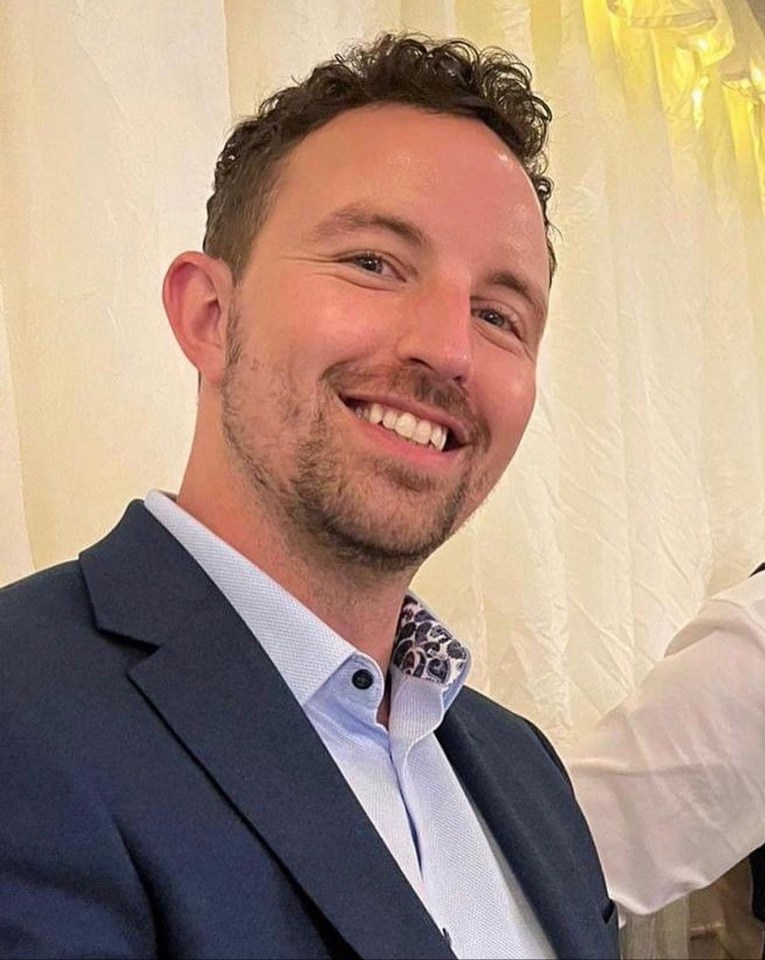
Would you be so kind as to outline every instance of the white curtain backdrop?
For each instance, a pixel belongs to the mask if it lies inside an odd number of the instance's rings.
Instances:
[[[551,147],[560,264],[541,364],[539,406],[518,457],[490,502],[419,574],[416,586],[475,650],[477,686],[538,722],[560,745],[587,727],[635,686],[704,596],[740,577],[765,556],[765,330],[765,269],[763,104],[711,60],[666,25],[674,7],[707,9],[701,2],[587,2],[560,0],[321,0],[135,0],[4,0],[0,5],[0,185],[0,578],[6,581],[71,555],[112,526],[126,501],[153,486],[176,489],[191,433],[196,385],[165,325],[159,298],[161,275],[175,252],[199,245],[215,156],[232,121],[260,98],[351,39],[404,28],[506,46],[527,59],[556,116]],[[659,26],[634,26],[641,8],[652,8]]]
[[[178,355],[163,316],[159,292],[162,275],[174,253],[199,243],[204,221],[204,204],[216,153],[230,123],[223,5],[199,0],[138,0],[128,5],[112,0],[1,0],[0,15],[0,287],[4,312],[0,314],[0,491],[0,574],[5,580],[69,556],[110,526],[125,499],[152,483],[176,485],[193,419],[196,379]]]
[[[562,747],[633,689],[705,596],[740,578],[765,556],[765,43],[743,0],[535,0],[136,0],[0,0],[0,584],[72,555],[112,527],[126,501],[154,486],[176,490],[192,432],[196,382],[166,328],[159,295],[162,274],[175,252],[199,246],[215,157],[232,122],[260,99],[345,43],[392,28],[463,37],[512,49],[529,63],[555,114],[551,147],[560,264],[540,367],[539,404],[522,449],[487,507],[419,573],[415,586],[475,651],[474,684],[534,720]],[[680,956],[684,948],[684,904],[673,923],[633,936],[633,956]]]

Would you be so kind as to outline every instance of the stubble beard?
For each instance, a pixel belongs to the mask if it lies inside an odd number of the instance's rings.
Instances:
[[[414,570],[455,532],[462,518],[470,485],[468,472],[450,492],[439,491],[437,483],[402,465],[379,460],[366,462],[357,472],[342,451],[333,450],[329,440],[331,433],[322,410],[317,418],[310,435],[298,444],[290,507],[292,519],[335,556],[346,563],[359,565],[380,573],[397,573]]]
[[[485,484],[468,463],[458,483],[448,492],[439,490],[440,481],[384,457],[367,461],[356,471],[346,452],[334,441],[329,414],[338,397],[325,376],[321,384],[325,391],[307,432],[303,423],[305,416],[286,389],[275,399],[275,408],[281,411],[284,434],[289,438],[292,428],[304,434],[295,440],[292,476],[278,475],[247,414],[245,377],[259,376],[258,362],[244,356],[233,321],[222,393],[222,426],[227,448],[255,501],[281,520],[285,542],[313,546],[315,553],[345,564],[384,574],[412,572],[456,531],[474,506],[484,498],[477,493]],[[387,488],[380,497],[380,483]],[[383,512],[381,504],[391,505]]]

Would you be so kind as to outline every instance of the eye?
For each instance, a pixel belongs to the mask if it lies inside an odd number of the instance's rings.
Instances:
[[[492,326],[505,331],[520,337],[520,332],[519,325],[512,315],[504,311],[493,308],[480,308],[475,310],[475,315],[480,319]]]
[[[381,257],[371,254],[362,254],[357,256],[351,261],[365,271],[379,274],[383,272],[385,265]]]
[[[379,254],[372,251],[363,251],[342,257],[340,262],[349,264],[358,267],[361,271],[383,277],[397,277],[398,273],[386,258]]]

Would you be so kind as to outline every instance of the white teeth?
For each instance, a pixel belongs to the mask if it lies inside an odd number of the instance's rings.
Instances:
[[[378,403],[367,404],[363,403],[355,407],[356,416],[395,432],[402,437],[423,446],[431,445],[441,452],[444,448],[448,437],[448,428],[425,419],[419,419],[409,412],[399,411],[393,408],[385,407]]]
[[[397,418],[394,429],[397,434],[407,439],[412,438],[418,423],[417,419],[410,413],[403,413]]]
[[[430,442],[436,428],[436,427],[426,420],[419,420],[412,435],[412,439],[419,444],[425,445]]]
[[[447,437],[447,431],[441,424],[434,424],[431,436],[430,441],[439,451],[442,451],[445,445]]]
[[[382,421],[383,426],[390,430],[394,430],[399,415],[395,410],[388,408],[385,411]]]

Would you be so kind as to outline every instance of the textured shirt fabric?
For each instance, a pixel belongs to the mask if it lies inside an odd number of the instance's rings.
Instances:
[[[388,729],[377,722],[378,709],[385,690],[385,678],[376,662],[349,644],[268,576],[161,493],[152,490],[145,500],[147,508],[196,560],[242,618],[276,666],[393,857],[459,958],[554,957],[553,950],[504,856],[471,803],[435,737],[435,731],[464,682],[469,668],[469,653],[413,595],[405,597],[389,672],[390,710]]]
[[[765,571],[705,602],[697,616],[674,637],[665,656],[631,695],[578,742],[565,758],[578,800],[588,820],[604,870],[609,892],[618,905],[638,914],[652,913],[688,892],[707,886],[765,842]]]

